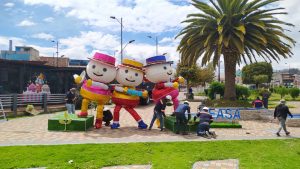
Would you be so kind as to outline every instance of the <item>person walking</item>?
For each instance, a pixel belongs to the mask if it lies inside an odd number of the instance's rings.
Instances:
[[[153,117],[150,124],[148,129],[151,130],[156,119],[159,119],[160,123],[160,130],[163,131],[164,125],[165,109],[167,105],[167,102],[172,98],[169,95],[164,98],[160,99],[156,104],[154,108],[154,112]]]
[[[284,99],[282,99],[281,101],[280,99],[280,104],[277,106],[276,107],[274,111],[274,119],[276,119],[277,118],[280,123],[280,126],[278,132],[275,134],[278,136],[280,136],[280,131],[283,129],[286,134],[287,135],[288,135],[291,133],[287,131],[286,126],[286,119],[288,114],[292,119],[293,117],[293,116],[289,110],[288,106],[285,105],[286,103]]]
[[[75,114],[75,102],[77,98],[75,94],[76,90],[76,88],[72,88],[68,91],[70,92],[67,92],[65,100],[66,102],[66,107],[69,114]]]
[[[191,118],[189,102],[185,100],[183,104],[179,104],[179,105],[175,111],[176,121],[176,134],[179,134],[181,132],[182,135],[187,135],[188,133],[186,132],[187,128],[187,123],[190,119]],[[188,118],[187,120],[185,113],[187,112],[188,114]]]

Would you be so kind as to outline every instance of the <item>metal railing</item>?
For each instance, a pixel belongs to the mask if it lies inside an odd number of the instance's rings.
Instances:
[[[0,95],[0,98],[2,102],[3,108],[10,108],[13,112],[15,116],[17,115],[17,111],[18,107],[25,107],[30,104],[30,105],[41,106],[44,110],[44,112],[48,112],[48,105],[61,104],[65,103],[65,94],[52,94],[42,93],[38,93],[36,94],[6,94]]]

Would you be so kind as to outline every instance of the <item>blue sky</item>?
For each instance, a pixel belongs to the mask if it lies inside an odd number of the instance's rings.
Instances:
[[[135,42],[128,45],[124,51],[125,57],[130,57],[144,62],[145,58],[155,55],[155,44],[154,39],[147,38],[148,34],[153,37],[158,36],[159,42],[159,54],[167,53],[168,59],[178,61],[179,55],[176,50],[179,40],[175,40],[174,36],[185,26],[179,22],[184,20],[187,14],[196,12],[197,10],[191,6],[188,0],[86,0],[2,0],[0,14],[1,27],[0,32],[0,50],[8,49],[8,40],[12,39],[14,45],[21,45],[32,46],[38,49],[43,56],[51,56],[55,51],[54,44],[50,40],[59,40],[59,54],[72,58],[81,59],[85,59],[90,56],[96,51],[107,53],[112,55],[116,52],[116,57],[119,58],[120,44],[120,25],[117,21],[110,18],[110,16],[123,17],[124,31],[124,38],[123,43],[125,44],[130,40],[135,40]],[[290,14],[281,18],[290,22],[296,25],[295,29],[299,29],[300,24],[299,7],[297,0],[284,0],[277,5],[284,6]],[[286,68],[288,63],[293,67],[300,67],[300,59],[299,61],[300,48],[298,43],[293,50],[295,55],[292,59],[284,60],[278,64],[273,64],[277,69]],[[299,41],[299,31],[293,31],[289,34]]]

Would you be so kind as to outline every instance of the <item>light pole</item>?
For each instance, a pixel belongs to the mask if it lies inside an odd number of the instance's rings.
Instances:
[[[158,55],[158,40],[157,36],[155,36],[156,50],[156,55]],[[154,39],[153,37],[149,35],[150,36],[146,36],[149,37],[147,38]]]
[[[121,56],[121,63],[123,59],[123,25],[122,18],[121,16],[120,21],[114,16],[110,16],[111,19],[115,19],[116,20],[120,23],[121,27],[121,33],[120,31],[121,37],[121,46],[120,48],[121,52],[120,50]]]
[[[58,51],[58,45],[59,41],[57,39],[56,41],[52,40],[51,42],[56,43],[56,53],[57,57],[56,62],[56,67],[58,67],[58,56],[59,52]]]
[[[168,53],[166,52],[161,55],[165,55],[164,56]]]

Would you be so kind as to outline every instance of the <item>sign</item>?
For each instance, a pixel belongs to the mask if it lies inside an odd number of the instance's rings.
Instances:
[[[218,108],[216,109],[212,108],[214,109],[209,109],[209,113],[212,115],[214,119],[220,119],[218,118],[222,119],[233,120],[242,118],[240,116],[240,110],[237,108]]]

